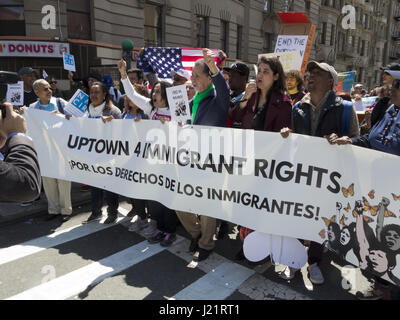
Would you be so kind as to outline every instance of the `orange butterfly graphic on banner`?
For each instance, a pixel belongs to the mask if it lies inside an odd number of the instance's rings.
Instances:
[[[351,209],[350,203],[348,203],[346,208],[343,209],[347,212],[349,212]]]
[[[368,223],[373,222],[375,221],[371,218],[367,216],[363,215],[363,217],[364,221]]]
[[[370,199],[374,199],[375,195],[375,190],[371,190],[368,194],[368,195]]]
[[[371,206],[367,200],[363,196],[363,202],[365,206],[364,209],[364,211],[370,211],[370,213],[372,216],[376,216],[379,208],[379,206]],[[384,216],[387,217],[392,217],[396,218],[396,215],[391,211],[387,209],[386,209],[384,213]]]
[[[327,227],[331,224],[329,223],[335,223],[336,221],[336,215],[335,215],[330,219],[323,217],[322,218],[325,223],[325,224]]]
[[[346,226],[345,221],[346,220],[348,220],[348,218],[344,216],[343,216],[340,221],[340,223],[342,226]]]
[[[354,196],[354,183],[352,183],[347,189],[343,187],[342,188],[342,192],[343,194],[347,199],[348,195],[353,196]]]
[[[397,196],[396,194],[392,193],[392,196],[395,201],[396,201],[400,200],[400,195]]]
[[[319,236],[323,239],[325,239],[325,233],[326,233],[325,229],[323,229],[319,232]]]
[[[373,217],[374,216],[377,214],[378,206],[371,206],[367,199],[364,197],[362,197],[364,206],[364,211],[370,211],[370,213]]]

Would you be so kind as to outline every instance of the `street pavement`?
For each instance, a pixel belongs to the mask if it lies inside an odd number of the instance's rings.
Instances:
[[[284,266],[273,264],[267,259],[260,264],[250,263],[246,261],[235,261],[234,257],[241,246],[236,226],[230,224],[229,232],[224,239],[217,241],[216,248],[207,260],[198,263],[192,262],[192,255],[187,252],[190,243],[188,235],[182,226],[178,226],[178,239],[171,247],[165,248],[157,244],[150,245],[142,234],[128,231],[131,218],[124,217],[132,207],[124,198],[119,207],[120,216],[115,224],[107,225],[102,223],[107,216],[103,207],[103,220],[82,224],[90,214],[90,203],[72,198],[75,203],[81,201],[80,205],[75,205],[73,217],[65,223],[55,220],[45,222],[46,207],[35,214],[30,214],[23,220],[21,216],[13,223],[9,222],[0,226],[0,299],[115,300],[260,300],[355,300],[356,296],[368,290],[369,283],[357,269],[340,260],[330,252],[325,253],[321,268],[325,277],[325,283],[321,285],[313,285],[308,278],[307,264],[291,282],[281,279],[278,273]],[[3,212],[5,207],[0,203]]]

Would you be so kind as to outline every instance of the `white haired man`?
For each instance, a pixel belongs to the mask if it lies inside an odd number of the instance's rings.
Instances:
[[[69,220],[72,213],[71,194],[71,182],[63,180],[45,177],[42,177],[43,185],[48,202],[48,216],[46,220],[52,220],[61,217],[63,222],[65,222]],[[56,98],[52,96],[52,92],[50,84],[45,79],[38,79],[33,84],[33,89],[35,93],[39,98],[37,102],[30,104],[29,108],[64,114],[64,109],[68,102],[60,98]]]

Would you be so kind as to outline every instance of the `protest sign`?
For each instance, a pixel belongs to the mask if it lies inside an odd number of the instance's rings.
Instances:
[[[374,105],[378,97],[376,96],[372,97],[369,97],[363,98],[360,100],[353,100],[353,105],[356,111],[364,111],[367,109],[368,109]]]
[[[166,90],[169,107],[171,111],[171,120],[177,122],[177,123],[182,122],[184,125],[189,120],[191,120],[191,116],[186,87],[186,85],[179,85],[181,86],[176,86],[168,88]]]
[[[259,60],[262,56],[269,58],[274,57],[275,57],[279,59],[282,65],[285,72],[287,72],[291,70],[296,70],[300,71],[301,70],[302,60],[300,53],[300,51],[296,50],[298,51],[284,52],[276,53],[262,54],[258,55]]]
[[[75,72],[76,70],[74,56],[68,53],[64,52],[63,55],[64,69],[70,71]]]
[[[89,96],[79,89],[78,89],[68,103],[64,110],[76,117],[81,117],[86,113],[89,99]]]
[[[364,270],[374,273],[399,286],[400,270],[394,258],[400,253],[400,241],[388,235],[394,233],[400,237],[399,224],[400,197],[397,180],[393,178],[393,171],[398,165],[399,157],[389,154],[350,145],[332,146],[323,138],[292,134],[284,140],[279,133],[200,126],[181,127],[171,122],[144,121],[136,122],[113,119],[110,123],[84,118],[73,118],[69,120],[43,111],[28,109],[25,114],[30,134],[34,142],[43,176],[84,183],[129,197],[157,201],[172,209],[200,214],[228,221],[264,233],[325,243],[341,257]],[[373,254],[380,254],[380,260],[370,264]]]
[[[304,35],[278,35],[275,48],[274,53],[278,53],[292,51],[300,51],[300,57],[303,58],[307,44],[308,36]]]
[[[8,84],[7,87],[6,101],[10,103],[14,106],[23,106],[24,104],[24,85],[23,81],[19,81],[18,83],[14,84]]]

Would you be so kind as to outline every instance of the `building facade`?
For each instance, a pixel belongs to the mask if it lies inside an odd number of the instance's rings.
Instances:
[[[258,54],[274,51],[275,43],[280,27],[280,21],[276,13],[280,11],[299,11],[306,12],[311,22],[317,27],[311,52],[309,58],[334,64],[338,71],[357,70],[357,81],[363,82],[368,88],[380,83],[380,74],[379,67],[393,61],[397,61],[400,53],[398,42],[400,38],[400,11],[399,2],[394,0],[197,0],[16,0],[0,0],[0,40],[37,41],[60,42],[68,44],[70,51],[75,57],[79,75],[84,76],[92,67],[114,68],[117,61],[121,56],[121,44],[124,39],[132,39],[135,49],[147,46],[207,47],[223,49],[232,60],[240,59],[252,64],[256,63]],[[17,70],[24,65],[41,68],[61,79],[66,79],[67,75],[59,58],[50,58],[2,56],[0,51],[0,70]],[[346,4],[355,7],[355,28],[343,28],[342,20],[346,16],[341,11]],[[44,9],[47,5],[55,8],[55,26],[43,29],[43,20],[48,12]]]

